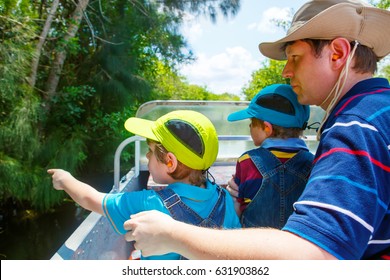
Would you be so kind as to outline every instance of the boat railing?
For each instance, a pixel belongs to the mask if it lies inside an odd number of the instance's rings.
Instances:
[[[120,143],[115,152],[114,161],[114,184],[113,188],[111,192],[120,192],[120,180],[121,182],[120,173],[120,161],[121,155],[125,147],[130,144],[134,142],[135,143],[134,160],[134,172],[135,176],[139,176],[141,161],[141,141],[147,140],[143,137],[137,136],[133,136],[126,139]],[[218,137],[219,141],[253,141],[249,135],[220,135]],[[221,160],[224,158],[222,154],[216,161],[215,164],[218,165],[224,164],[228,161]]]
[[[115,152],[114,159],[114,184],[113,188],[111,192],[119,192],[120,190],[120,161],[121,155],[125,147],[131,143],[135,142],[134,163],[134,172],[137,177],[139,175],[140,167],[140,141],[144,140],[144,138],[139,136],[133,136],[126,139],[120,143]]]

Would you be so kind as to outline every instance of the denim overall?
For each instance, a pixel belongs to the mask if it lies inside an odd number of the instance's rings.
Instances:
[[[305,187],[312,168],[312,162],[314,157],[309,151],[301,150],[292,158],[283,164],[278,158],[267,149],[261,147],[247,152],[263,177],[262,183],[255,196],[245,209],[241,216],[241,222],[243,227],[265,227],[282,228],[293,211],[293,203],[297,201]]]
[[[213,208],[208,217],[204,219],[183,202],[180,198],[172,189],[168,188],[163,189],[156,192],[160,197],[162,199],[165,206],[169,211],[172,217],[176,220],[184,222],[190,224],[198,226],[213,228],[222,228],[225,216],[225,192],[217,185],[218,198]],[[185,259],[183,256],[181,259]]]
[[[168,188],[163,189],[157,192],[157,193],[163,201],[164,205],[169,211],[172,217],[177,220],[190,224],[198,226],[215,228],[221,228],[223,224],[225,215],[225,193],[219,186],[217,187],[218,193],[218,199],[208,217],[204,219],[201,217],[181,200],[179,195],[176,194],[172,189]]]

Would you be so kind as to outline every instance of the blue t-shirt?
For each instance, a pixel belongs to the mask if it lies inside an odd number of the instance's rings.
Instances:
[[[152,210],[157,210],[169,215],[169,211],[165,207],[159,195],[153,190],[141,190],[143,191],[108,194],[103,198],[103,209],[106,216],[117,233],[125,235],[126,231],[123,227],[124,222],[130,218],[130,215],[143,211]],[[178,182],[167,186],[178,194],[182,201],[203,218],[207,217],[213,208],[218,198],[218,193],[216,185],[207,180],[205,189],[203,188]],[[226,209],[223,227],[227,229],[230,228],[240,228],[241,226],[239,219],[234,209],[233,200],[229,193],[223,189],[226,194]],[[180,259],[180,255],[174,253],[164,255],[144,258],[142,259]]]
[[[380,258],[386,256],[390,253],[390,122],[390,87],[387,79],[373,78],[358,83],[345,95],[332,112],[324,127],[318,149],[315,157],[313,170],[306,187],[298,202],[294,204],[295,211],[290,217],[284,229],[310,241],[340,259],[361,259]]]

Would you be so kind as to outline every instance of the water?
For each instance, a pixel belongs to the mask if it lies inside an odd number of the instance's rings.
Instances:
[[[67,202],[56,210],[55,212],[43,214],[36,214],[35,212],[26,210],[16,210],[9,216],[5,218],[2,231],[0,235],[1,239],[0,244],[0,258],[6,260],[41,260],[50,259],[57,250],[67,238],[83,220],[83,216],[73,202]]]
[[[51,212],[42,214],[38,214],[34,211],[13,209],[5,216],[1,222],[0,237],[0,259],[5,260],[49,260],[68,238],[87,216],[90,212],[78,207],[71,199],[67,199],[65,203]],[[87,183],[90,184],[100,191],[108,192],[112,188],[113,174],[107,175],[91,175],[85,176],[82,180]]]

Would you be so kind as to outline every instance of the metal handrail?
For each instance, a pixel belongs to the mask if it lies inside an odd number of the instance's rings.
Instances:
[[[247,135],[222,135],[218,136],[218,138],[219,141],[223,140],[221,141],[241,140],[248,141],[252,141],[252,140],[251,136]]]
[[[114,184],[113,188],[111,192],[120,192],[120,158],[123,150],[129,143],[135,142],[135,162],[134,166],[135,176],[139,176],[140,166],[140,141],[145,141],[144,137],[137,136],[133,136],[126,139],[120,143],[115,152],[114,161]],[[217,138],[222,141],[237,140],[245,140],[250,141],[251,137],[247,135],[222,135]]]
[[[139,175],[140,165],[140,141],[145,141],[145,138],[138,136],[133,136],[128,138],[121,142],[119,146],[117,147],[114,158],[114,185],[112,191],[113,192],[119,192],[120,188],[119,184],[120,180],[120,157],[123,150],[127,145],[133,142],[135,142],[135,166],[134,164],[135,175],[137,176]]]
[[[138,176],[140,171],[140,153],[141,147],[140,142],[145,141],[145,137],[136,136],[132,136],[122,141],[116,150],[114,160],[114,184],[112,192],[120,192],[120,186],[119,184],[120,180],[120,157],[123,150],[129,143],[135,142],[135,163],[134,168],[135,176]],[[220,135],[218,137],[219,141],[252,141],[251,136],[247,135]],[[306,141],[317,141],[315,136],[306,136]]]

